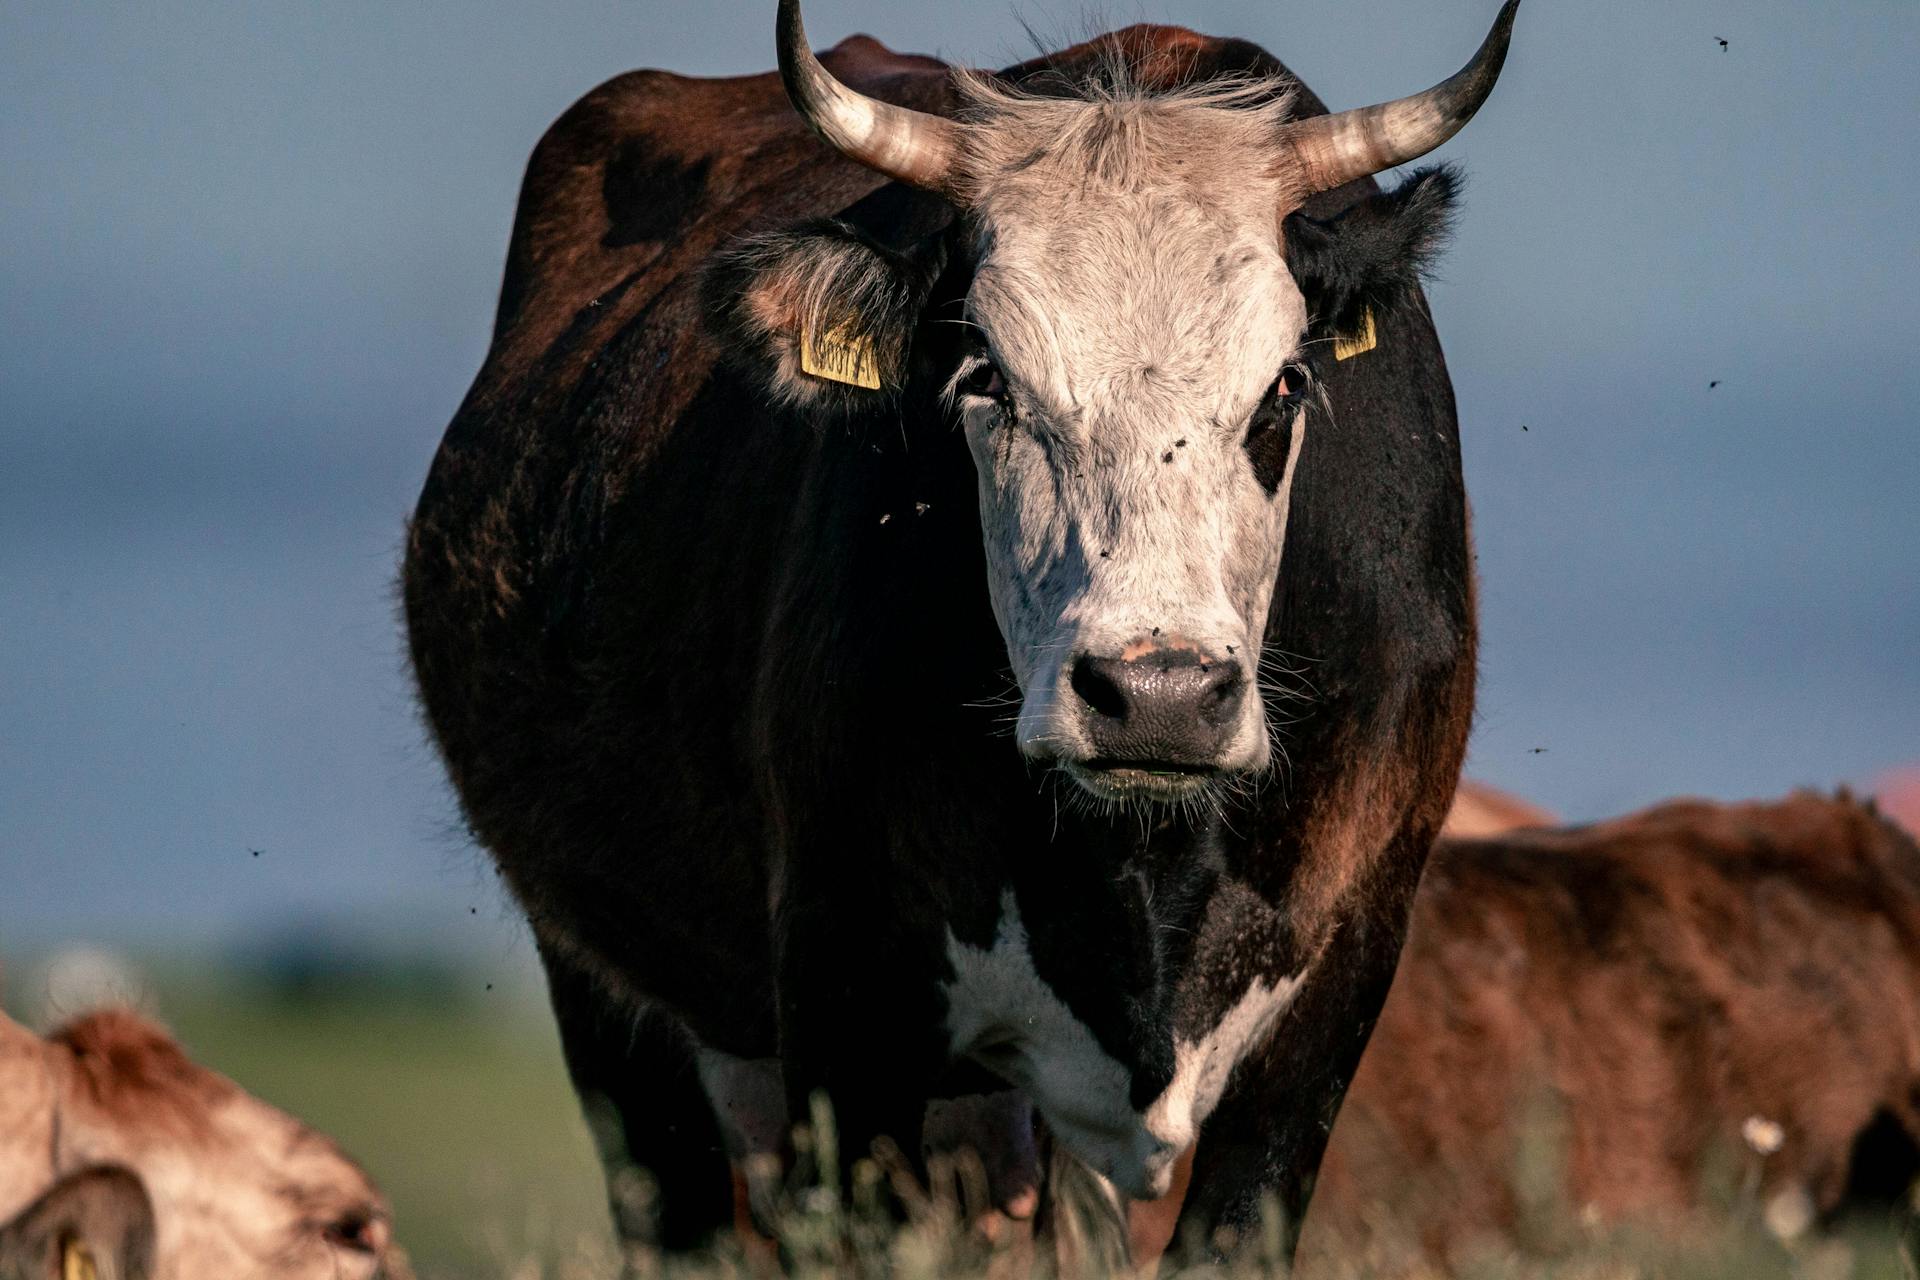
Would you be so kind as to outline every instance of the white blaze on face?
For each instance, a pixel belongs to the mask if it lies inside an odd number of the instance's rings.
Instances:
[[[1253,674],[1281,555],[1301,423],[1295,423],[1284,479],[1273,492],[1260,482],[1245,446],[1249,419],[1284,366],[1297,356],[1307,320],[1305,300],[1286,267],[1279,226],[1288,180],[1270,164],[1275,117],[1266,108],[1151,98],[1138,100],[1022,102],[993,117],[974,137],[986,157],[973,210],[979,231],[968,314],[1004,378],[1011,414],[977,398],[961,400],[977,467],[992,600],[1025,699],[1017,733],[1023,750],[1069,759],[1092,755],[1065,685],[1076,656],[1114,657],[1151,635],[1179,638],[1213,660],[1240,660]],[[1222,753],[1221,768],[1254,769],[1266,764],[1268,746],[1261,699],[1252,696]]]
[[[1299,974],[1272,982],[1256,980],[1215,1029],[1199,1041],[1175,1044],[1176,1071],[1167,1089],[1142,1112],[1131,1105],[1131,1072],[1102,1048],[1094,1034],[1036,972],[1018,905],[1008,890],[992,947],[981,949],[948,936],[948,957],[956,976],[947,988],[949,1037],[953,1053],[979,1061],[1028,1094],[1058,1138],[1081,1160],[1135,1199],[1154,1198],[1167,1192],[1174,1162],[1221,1097],[1234,1066],[1267,1035],[1299,986]]]

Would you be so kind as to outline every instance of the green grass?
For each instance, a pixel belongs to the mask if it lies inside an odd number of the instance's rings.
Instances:
[[[521,1000],[413,996],[384,1000],[373,990],[354,998],[283,1000],[257,987],[188,976],[157,981],[161,1016],[195,1057],[335,1138],[372,1173],[393,1200],[397,1234],[423,1279],[549,1275],[559,1262],[582,1252],[605,1254],[608,1229],[600,1169],[562,1064],[556,1033],[544,1006]]]
[[[212,969],[152,971],[158,1012],[195,1057],[336,1138],[371,1171],[392,1198],[398,1236],[423,1280],[609,1280],[616,1273],[598,1163],[566,1077],[550,1015],[526,988],[483,993],[365,983],[364,988],[296,999]],[[1536,1257],[1494,1257],[1462,1274],[1473,1280],[1910,1280],[1889,1224],[1870,1220],[1784,1244],[1764,1229],[1759,1206],[1735,1189],[1722,1217],[1683,1244],[1582,1230],[1570,1215],[1547,1210]],[[899,1228],[880,1210],[882,1177],[865,1161],[836,1183],[838,1196],[814,1189],[790,1198],[780,1234],[794,1273],[808,1279],[884,1270],[902,1280],[1015,1279],[1029,1274],[1032,1259],[987,1245],[957,1228],[957,1196],[920,1197],[913,1222]],[[1315,1260],[1301,1280],[1361,1280],[1401,1273],[1391,1252],[1376,1242]],[[660,1267],[655,1274],[703,1280],[729,1280],[755,1271],[736,1253],[704,1264]],[[1269,1249],[1254,1248],[1243,1266],[1168,1270],[1195,1280],[1273,1276]]]

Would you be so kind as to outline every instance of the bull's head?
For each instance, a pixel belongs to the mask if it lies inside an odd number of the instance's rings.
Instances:
[[[1321,415],[1315,381],[1333,339],[1408,292],[1443,236],[1454,189],[1449,173],[1431,169],[1324,222],[1299,213],[1308,197],[1421,156],[1460,129],[1488,95],[1503,62],[1517,0],[1509,0],[1471,64],[1438,86],[1410,98],[1327,116],[1290,119],[1288,82],[1251,77],[1155,91],[1115,67],[1097,85],[1050,96],[968,73],[957,77],[961,108],[951,120],[871,99],[838,82],[810,52],[795,0],[780,0],[778,52],[790,99],[820,137],[863,165],[943,197],[964,213],[959,232],[900,253],[839,224],[758,239],[730,256],[723,323],[761,359],[775,397],[824,410],[853,393],[801,371],[801,335],[840,333],[870,343],[882,383],[902,380],[914,332],[955,249],[964,256],[963,339],[936,380],[975,457],[992,602],[1023,697],[1016,736],[1023,753],[1058,766],[1100,799],[1182,800],[1219,778],[1259,772],[1270,760],[1269,727],[1259,679],[1263,639],[1287,530],[1290,490],[1309,428]]]

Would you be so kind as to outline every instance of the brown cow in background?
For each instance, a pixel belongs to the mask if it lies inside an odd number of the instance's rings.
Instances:
[[[1557,821],[1553,814],[1525,800],[1486,784],[1464,779],[1458,787],[1442,828],[1442,837],[1475,838],[1496,835],[1515,829],[1552,826]]]
[[[1871,789],[1877,806],[1882,813],[1903,826],[1909,832],[1920,838],[1920,763],[1913,763],[1883,772],[1872,782]]]
[[[70,1274],[62,1240],[84,1240],[100,1277],[212,1280],[228,1277],[353,1280],[406,1276],[404,1260],[391,1246],[388,1204],[363,1171],[327,1138],[193,1061],[157,1026],[126,1010],[106,1010],[79,1018],[44,1039],[0,1014],[0,1280]]]
[[[1484,1248],[1547,1247],[1576,1223],[1682,1225],[1707,1207],[1714,1186],[1757,1194],[1774,1229],[1789,1234],[1869,1199],[1903,1194],[1920,1165],[1920,849],[1868,804],[1800,792],[1781,802],[1722,805],[1683,800],[1593,826],[1441,842],[1428,866],[1397,980],[1340,1116],[1307,1221],[1303,1253],[1323,1260],[1368,1244],[1457,1265]],[[1561,1212],[1528,1213],[1544,1200]]]

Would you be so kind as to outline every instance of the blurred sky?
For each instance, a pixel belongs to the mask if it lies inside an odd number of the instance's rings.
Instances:
[[[0,948],[83,936],[123,942],[229,937],[319,912],[495,946],[512,931],[482,859],[465,843],[413,711],[390,591],[401,527],[440,434],[483,356],[524,157],[548,122],[593,83],[636,65],[722,75],[772,66],[772,4],[477,0],[8,2],[0,7]],[[1471,175],[1460,232],[1432,296],[1459,397],[1483,579],[1484,681],[1472,771],[1578,819],[1684,791],[1736,798],[1862,777],[1920,753],[1920,355],[1920,177],[1910,155],[1920,126],[1920,4],[1527,0],[1503,81],[1481,116],[1445,152]],[[1135,0],[1102,8],[1103,26],[1151,18],[1254,39],[1280,55],[1337,110],[1424,88],[1465,61],[1494,14],[1495,0]],[[809,27],[822,44],[863,29],[898,47],[997,65],[1029,52],[1015,17],[1077,36],[1095,25],[1078,5],[992,0],[808,0]]]

